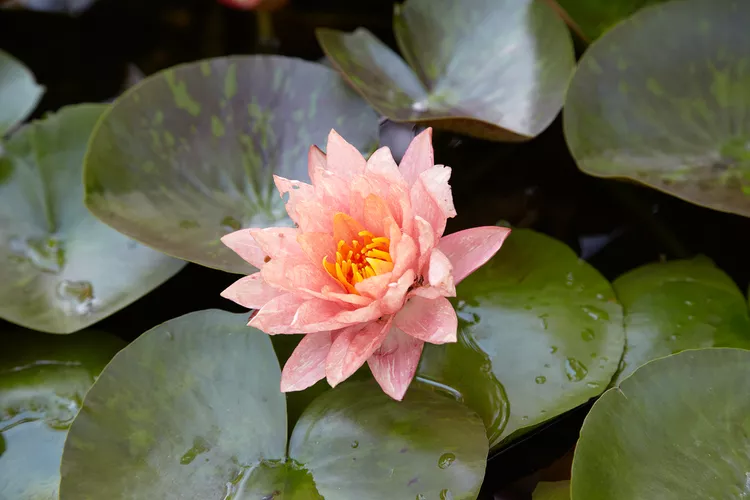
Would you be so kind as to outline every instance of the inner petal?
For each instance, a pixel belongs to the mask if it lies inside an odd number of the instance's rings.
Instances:
[[[337,242],[335,256],[324,256],[323,261],[323,267],[344,289],[347,293],[360,295],[354,285],[369,278],[391,272],[394,266],[390,253],[390,239],[383,236],[376,236],[364,229],[360,223],[348,215],[338,212],[334,217],[334,238]]]

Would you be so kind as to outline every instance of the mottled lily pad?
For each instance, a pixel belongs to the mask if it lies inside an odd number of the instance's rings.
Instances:
[[[247,317],[214,310],[188,314],[147,331],[112,360],[89,392],[82,409],[71,428],[63,456],[60,498],[66,500],[153,498],[251,499],[336,500],[398,498],[416,498],[420,493],[429,498],[475,499],[484,475],[488,446],[482,420],[465,406],[431,391],[414,389],[401,404],[390,399],[372,382],[350,382],[317,398],[302,415],[292,435],[287,455],[286,400],[279,390],[280,370],[269,336],[246,326]]]
[[[331,128],[340,131],[348,141],[364,152],[377,146],[378,117],[342,80],[335,71],[321,65],[291,58],[271,56],[245,56],[213,59],[171,68],[148,78],[121,96],[103,117],[92,138],[85,165],[86,204],[97,217],[124,234],[175,257],[230,272],[248,274],[255,270],[219,241],[223,235],[244,227],[292,225],[271,177],[275,174],[307,182],[307,156],[310,145],[324,147]]]
[[[44,88],[36,83],[34,76],[29,69],[9,54],[0,49],[0,100],[2,104],[0,108],[0,139],[16,125],[22,121],[33,111],[44,92]],[[0,182],[2,182],[3,176],[2,166],[0,163]],[[0,158],[3,151],[0,147]]]
[[[506,141],[521,141],[536,136],[550,124],[562,107],[565,89],[575,64],[571,38],[563,22],[546,3],[532,0],[408,0],[395,6],[394,29],[399,47],[405,61],[365,29],[360,29],[350,34],[324,29],[317,31],[318,39],[330,60],[359,92],[382,114],[394,121],[422,122],[484,138]]]
[[[16,329],[0,333],[3,346],[0,350],[0,443],[4,443],[0,448],[0,498],[11,500],[58,500],[60,460],[67,431],[81,405],[87,391],[104,366],[125,343],[103,332],[87,331],[63,337],[51,336],[27,330]]]
[[[647,265],[625,274],[613,282],[613,286],[625,313],[626,347],[619,379],[621,380],[648,361],[684,350],[713,347],[732,347],[750,349],[750,319],[745,298],[733,280],[706,258],[699,258]]]
[[[575,454],[572,471],[572,499],[577,500],[621,500],[644,499],[676,500],[691,499],[742,499],[750,495],[750,453],[750,399],[746,396],[750,391],[750,350],[714,348],[699,350],[689,350],[647,363],[598,400],[585,420]]]
[[[564,127],[568,145],[580,168],[591,175],[631,179],[699,205],[750,217],[750,31],[746,28],[750,13],[750,3],[737,0],[686,0],[656,5],[642,10],[609,31],[592,45],[584,55],[569,88],[564,112]]]
[[[0,159],[0,170],[6,173],[0,180],[0,317],[26,327],[52,333],[70,333],[95,323],[143,296],[179,271],[184,263],[140,245],[96,220],[83,205],[82,166],[87,140],[105,105],[78,105],[64,108],[58,113],[23,127],[5,145],[7,155]]]
[[[570,481],[556,481],[554,482],[540,482],[534,491],[532,496],[532,500],[570,500]]]
[[[514,230],[497,255],[458,286],[456,304],[459,321],[459,341],[441,346],[426,345],[418,373],[420,380],[453,394],[483,417],[493,450],[502,447],[524,432],[581,404],[605,390],[617,369],[624,347],[622,310],[608,281],[561,242],[530,230]]]
[[[586,41],[592,41],[600,37],[603,33],[622,20],[632,15],[642,8],[655,4],[664,2],[665,0],[548,0],[556,6],[563,18],[576,33]]]

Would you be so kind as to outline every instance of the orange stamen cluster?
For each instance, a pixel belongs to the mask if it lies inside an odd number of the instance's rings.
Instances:
[[[384,237],[375,237],[368,231],[360,231],[355,239],[348,243],[342,239],[337,243],[336,262],[328,262],[327,257],[323,258],[323,266],[329,274],[343,286],[348,293],[359,294],[354,285],[368,278],[392,271],[394,266],[389,252],[390,240]]]

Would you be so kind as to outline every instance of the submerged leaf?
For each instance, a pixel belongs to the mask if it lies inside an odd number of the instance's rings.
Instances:
[[[0,159],[0,317],[26,327],[52,333],[70,333],[95,323],[129,304],[155,288],[180,270],[184,263],[140,245],[97,221],[83,206],[81,175],[84,153],[91,130],[106,106],[89,104],[66,107],[42,120],[31,123],[14,134],[6,144],[6,156]]]
[[[24,120],[35,108],[44,91],[44,87],[37,84],[31,71],[20,62],[4,51],[0,50],[0,101],[2,105],[0,109],[0,139],[16,125]],[[2,165],[0,165],[0,184],[3,180]],[[0,146],[0,162],[2,162],[2,150]]]

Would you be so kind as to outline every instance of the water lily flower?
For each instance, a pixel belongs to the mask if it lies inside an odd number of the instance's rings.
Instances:
[[[455,296],[455,285],[495,255],[511,230],[501,227],[478,227],[443,236],[447,219],[456,215],[449,180],[451,168],[434,164],[431,129],[425,130],[413,140],[398,167],[387,147],[379,148],[368,160],[333,130],[328,137],[327,155],[313,145],[309,152],[309,184],[276,176],[275,183],[282,196],[287,195],[286,210],[297,226],[239,230],[223,237],[221,241],[261,271],[242,278],[225,290],[221,295],[255,311],[248,325],[270,334],[306,334],[282,370],[281,391],[300,391],[324,378],[335,387],[367,362],[375,379],[386,393],[396,400],[401,400],[415,374],[425,341],[438,344],[457,341],[457,316],[447,297]]]
[[[242,10],[275,10],[284,6],[289,0],[217,0],[221,3],[229,7]]]

